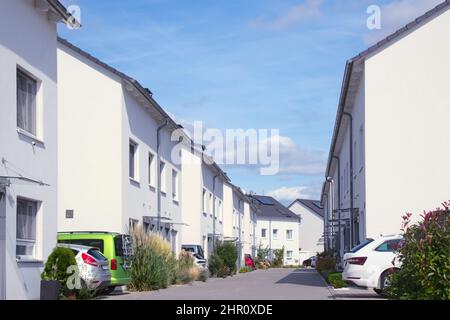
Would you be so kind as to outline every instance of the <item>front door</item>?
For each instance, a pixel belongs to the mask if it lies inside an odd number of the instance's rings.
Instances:
[[[6,299],[6,286],[5,281],[6,273],[5,275],[6,264],[5,260],[6,242],[6,212],[5,193],[0,191],[0,300]]]

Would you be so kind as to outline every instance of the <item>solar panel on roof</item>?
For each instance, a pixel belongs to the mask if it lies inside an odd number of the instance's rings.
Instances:
[[[275,205],[274,201],[272,199],[268,198],[258,198],[258,199],[262,204],[267,205]]]

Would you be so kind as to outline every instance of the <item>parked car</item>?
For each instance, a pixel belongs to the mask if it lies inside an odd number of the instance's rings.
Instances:
[[[377,239],[368,239],[363,242],[344,255],[344,270],[342,276],[343,280],[351,284],[362,287],[374,289],[378,294],[383,294],[384,290],[389,284],[389,275],[398,270],[401,266],[397,258],[397,251],[401,245],[403,239],[401,235],[394,235],[390,236],[383,236]]]
[[[311,257],[303,261],[303,266],[306,267],[312,267],[313,260],[317,259],[316,258],[314,255],[313,257]],[[315,267],[315,264],[314,265]]]
[[[257,269],[256,268],[255,263],[253,259],[250,254],[246,254],[245,257],[245,266],[251,268],[253,270]]]
[[[96,248],[85,246],[70,244],[58,244],[58,247],[62,247],[70,249],[73,251],[78,267],[81,280],[85,283],[87,288],[92,291],[100,292],[110,287],[111,283],[111,275],[109,269],[109,263],[107,258]]]
[[[132,244],[130,236],[117,233],[103,232],[63,232],[58,234],[58,243],[81,245],[98,248],[103,255],[109,260],[111,277],[111,282],[109,287],[103,291],[107,294],[111,293],[116,287],[128,285],[130,281],[130,275],[129,270],[131,266],[132,250]]]
[[[182,245],[182,250],[184,250],[192,253],[196,255],[197,255],[203,259],[205,259],[206,258],[204,254],[203,248],[199,245],[185,244],[187,245]]]
[[[208,268],[207,261],[207,260],[203,258],[203,257],[198,254],[192,254],[194,258],[194,262],[200,269],[205,270]]]

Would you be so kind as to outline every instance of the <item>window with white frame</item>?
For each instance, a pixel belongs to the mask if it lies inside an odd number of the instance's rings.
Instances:
[[[160,178],[160,185],[161,183],[160,190],[164,193],[168,192],[167,191],[166,170],[166,163],[163,161],[161,161],[160,164],[160,168],[159,172]]]
[[[172,170],[172,192],[173,198],[174,200],[178,200],[178,190],[179,186],[178,177],[179,176],[177,171],[176,170]]]
[[[273,239],[278,239],[278,229],[273,229]]]
[[[37,97],[37,91],[38,85],[37,81],[21,70],[17,69],[17,127],[37,137],[37,109],[36,105]]]
[[[219,221],[222,222],[223,220],[223,212],[222,201],[220,200],[218,200],[218,213]]]
[[[293,240],[293,230],[286,230],[286,239],[289,240]]]
[[[213,211],[213,205],[214,205],[213,201],[213,197],[212,193],[209,193],[209,198],[208,202],[209,206],[208,205],[209,214],[212,215]]]
[[[288,250],[287,252],[286,250],[286,259],[288,260],[292,260],[293,258],[293,251]]]
[[[36,259],[36,241],[37,218],[38,202],[19,198],[17,200],[17,209],[16,232],[16,255],[20,260],[29,259]]]
[[[131,140],[129,142],[129,177],[134,180],[137,180],[137,154],[138,144]]]
[[[267,238],[267,229],[263,228],[262,230],[261,228],[261,237],[263,238]]]
[[[207,193],[206,189],[203,189],[203,213],[206,214],[207,214],[208,203],[207,202]]]
[[[155,170],[154,165],[155,167],[155,160],[154,162],[155,156],[151,153],[149,153],[148,160],[148,184],[151,186],[155,186]]]

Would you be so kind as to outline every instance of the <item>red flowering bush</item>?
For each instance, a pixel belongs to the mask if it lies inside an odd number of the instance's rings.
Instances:
[[[404,233],[404,242],[399,250],[399,259],[402,265],[400,270],[392,275],[390,279],[390,284],[386,292],[391,299],[402,300],[450,300],[450,243],[449,212],[450,202],[444,202],[443,207],[431,212],[426,212],[421,216],[423,220],[416,224],[410,226],[410,219],[412,215],[408,214],[403,217],[402,230]]]

